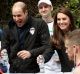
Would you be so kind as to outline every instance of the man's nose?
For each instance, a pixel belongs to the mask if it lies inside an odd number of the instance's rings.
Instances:
[[[68,53],[68,50],[66,48],[66,53]]]
[[[18,17],[16,15],[15,20],[18,21]]]
[[[42,10],[45,11],[45,7],[42,7]]]

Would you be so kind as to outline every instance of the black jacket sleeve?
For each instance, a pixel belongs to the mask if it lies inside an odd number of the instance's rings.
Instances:
[[[54,53],[55,52],[51,49],[52,50],[49,50],[44,53],[43,54],[45,61],[45,63],[49,61]]]
[[[32,57],[38,56],[39,54],[43,54],[43,53],[48,51],[51,50],[50,39],[50,37],[47,24],[43,21],[39,21],[41,22],[38,22],[38,36],[40,40],[40,46],[39,47],[32,50],[30,50],[30,51],[32,55]]]

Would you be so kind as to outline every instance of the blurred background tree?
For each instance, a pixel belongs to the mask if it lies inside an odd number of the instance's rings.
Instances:
[[[12,6],[14,2],[18,1],[22,1],[26,3],[28,5],[29,13],[33,16],[38,17],[39,15],[38,11],[37,4],[39,0],[0,0],[0,21],[9,21],[9,20],[11,17],[11,6]],[[51,0],[51,1],[53,5],[54,10],[53,10],[52,14],[53,12],[53,17],[59,7],[62,6],[69,8],[73,14],[75,18],[75,25],[80,28],[80,0]],[[4,24],[3,22],[2,24]]]

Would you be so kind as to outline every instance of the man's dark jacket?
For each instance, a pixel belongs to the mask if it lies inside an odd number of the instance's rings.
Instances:
[[[43,20],[37,19],[30,17],[29,17],[25,25],[26,29],[24,35],[24,42],[23,49],[20,49],[19,46],[19,40],[17,27],[14,21],[12,20],[10,21],[7,28],[5,29],[4,30],[2,37],[2,49],[6,48],[8,52],[10,65],[10,72],[12,73],[16,72],[17,73],[34,73],[39,72],[39,67],[37,63],[36,57],[40,54],[41,54],[46,51],[48,50],[48,51],[50,50],[50,46],[49,39],[50,37],[47,25],[46,24]],[[29,58],[27,58],[24,60],[18,57],[17,54],[20,50],[21,51],[22,50],[26,50],[30,52],[31,53],[31,57]]]

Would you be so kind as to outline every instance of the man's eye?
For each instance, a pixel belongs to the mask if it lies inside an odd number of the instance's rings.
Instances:
[[[67,47],[64,48],[69,49]]]
[[[57,18],[58,21],[61,19]]]

